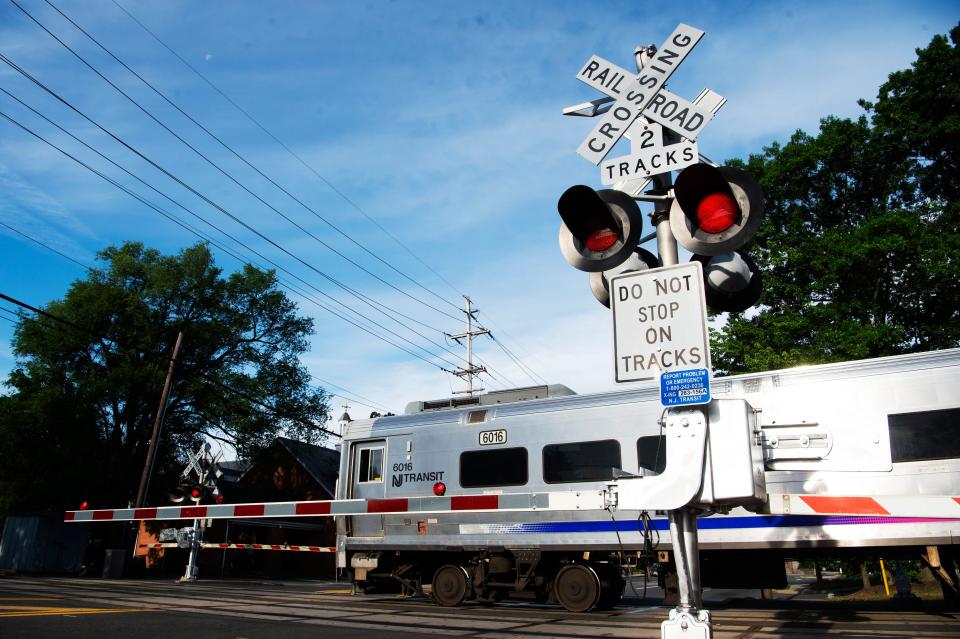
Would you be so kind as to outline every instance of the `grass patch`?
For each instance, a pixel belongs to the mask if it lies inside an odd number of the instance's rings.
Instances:
[[[874,601],[890,599],[896,597],[896,586],[892,579],[888,582],[891,595],[887,595],[882,584],[874,584],[865,589],[860,578],[843,577],[810,584],[805,589],[812,592],[821,593],[833,593],[836,599],[847,601]],[[918,599],[926,601],[941,601],[943,597],[939,584],[935,582],[912,582],[910,586],[912,595]]]

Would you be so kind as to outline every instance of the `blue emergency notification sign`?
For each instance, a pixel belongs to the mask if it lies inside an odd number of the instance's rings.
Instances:
[[[671,406],[705,404],[711,402],[710,392],[709,373],[707,369],[690,369],[686,370],[665,372],[660,376],[661,402],[663,406]]]

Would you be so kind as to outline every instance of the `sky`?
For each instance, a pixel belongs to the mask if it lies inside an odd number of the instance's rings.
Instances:
[[[58,42],[10,0],[0,0],[0,53],[111,133],[282,248],[265,241],[139,157],[6,64],[0,61],[0,111],[94,168],[251,260],[265,263],[215,230],[222,229],[283,268],[301,313],[315,319],[315,333],[302,361],[333,398],[334,417],[348,400],[351,416],[364,418],[371,410],[400,412],[411,401],[448,397],[466,385],[443,370],[465,365],[463,348],[443,335],[465,332],[464,295],[471,297],[480,324],[494,335],[477,337],[473,349],[491,373],[477,382],[488,390],[547,383],[565,384],[580,393],[615,390],[611,312],[594,300],[585,275],[566,264],[558,249],[557,197],[575,183],[601,188],[599,170],[575,152],[595,122],[561,115],[562,108],[602,96],[575,77],[592,54],[632,69],[635,46],[661,43],[681,21],[707,33],[669,81],[669,90],[690,100],[709,87],[728,101],[698,139],[701,153],[716,161],[745,157],[800,130],[815,133],[821,117],[858,117],[858,98],[872,99],[889,73],[910,66],[917,49],[958,23],[960,7],[950,2],[822,2],[673,2],[662,8],[631,1],[566,2],[339,1],[316,2],[85,0],[15,0],[64,43]],[[104,247],[133,240],[171,254],[202,240],[5,119],[0,120],[0,292],[40,307],[62,296]],[[11,321],[0,321],[0,377],[14,368]],[[11,94],[154,187],[154,192],[16,101]],[[58,13],[57,8],[177,106],[177,110]],[[242,263],[216,247],[217,263],[230,273]],[[70,52],[65,43],[140,106],[136,106]],[[331,284],[320,272],[367,297],[364,302]],[[609,157],[626,153],[624,142]]]

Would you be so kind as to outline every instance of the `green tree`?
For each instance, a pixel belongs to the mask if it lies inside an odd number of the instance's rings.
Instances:
[[[297,315],[295,304],[278,290],[275,275],[248,266],[224,278],[206,245],[196,245],[170,257],[133,242],[119,247],[110,247],[98,254],[103,266],[72,284],[63,299],[49,303],[43,310],[74,325],[26,313],[18,324],[12,346],[18,363],[6,382],[11,392],[0,401],[0,512],[45,504],[57,509],[87,500],[96,506],[123,506],[136,495],[164,379],[178,330],[184,332],[184,342],[177,362],[151,490],[153,503],[165,501],[159,495],[175,479],[187,456],[209,437],[234,446],[241,455],[252,455],[282,434],[315,443],[321,441],[328,408],[326,392],[310,386],[308,373],[297,358],[307,349],[313,321]]]
[[[893,73],[879,91],[876,103],[860,101],[867,114],[856,119],[823,118],[816,137],[798,130],[785,145],[775,143],[749,158],[745,166],[758,180],[766,193],[766,217],[749,251],[763,271],[764,290],[758,311],[731,315],[727,324],[713,335],[714,365],[718,370],[735,373],[955,347],[960,343],[960,160],[960,27],[954,28],[948,39],[937,35],[909,70]]]

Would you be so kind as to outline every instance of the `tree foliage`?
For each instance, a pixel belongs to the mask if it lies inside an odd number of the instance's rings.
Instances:
[[[225,277],[205,244],[188,248],[171,257],[134,243],[105,249],[98,255],[104,266],[72,284],[63,299],[48,304],[43,310],[74,325],[26,313],[18,324],[12,346],[18,363],[6,382],[11,392],[0,400],[0,511],[33,505],[76,506],[82,499],[101,506],[120,506],[136,496],[164,380],[178,331],[184,331],[183,345],[176,364],[152,488],[154,499],[177,476],[187,456],[209,437],[233,445],[241,455],[254,454],[281,433],[315,443],[321,440],[328,409],[326,393],[309,385],[309,375],[298,359],[307,348],[313,321],[297,316],[295,304],[278,290],[275,275],[248,266]]]
[[[817,136],[798,131],[783,145],[775,143],[749,158],[745,168],[759,180],[766,197],[766,218],[749,251],[763,271],[764,289],[760,310],[731,316],[727,324],[714,335],[714,367],[725,372],[746,372],[960,346],[960,125],[960,25],[947,38],[937,35],[909,69],[895,73],[880,87],[876,103],[859,102],[867,113],[857,119],[823,118]]]

